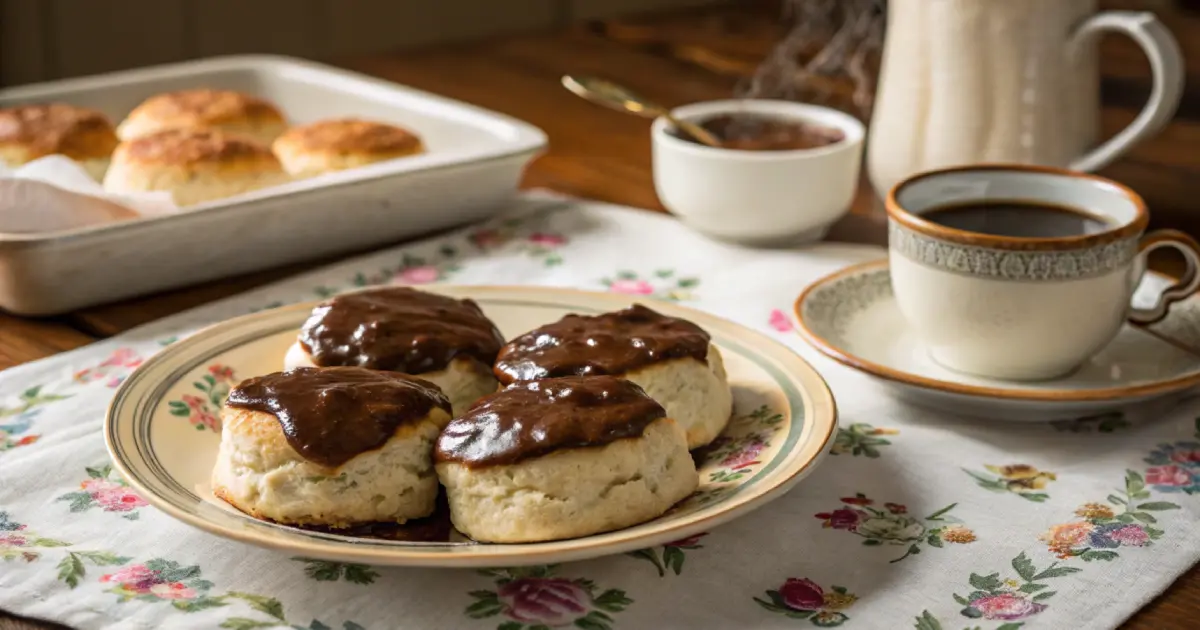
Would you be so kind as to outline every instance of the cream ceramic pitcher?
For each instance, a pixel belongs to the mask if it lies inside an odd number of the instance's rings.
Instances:
[[[1161,129],[1173,115],[1181,97],[1184,76],[1181,50],[1167,29],[1150,13],[1117,11],[1096,13],[1096,0],[889,0],[887,33],[875,108],[869,132],[867,164],[871,182],[882,198],[900,180],[920,171],[982,162],[1036,164],[1090,171],[1104,167],[1137,143]],[[1098,44],[1101,33],[1118,32],[1133,38],[1149,57],[1154,85],[1148,102],[1134,122],[1111,138],[1097,146],[1100,123]]]

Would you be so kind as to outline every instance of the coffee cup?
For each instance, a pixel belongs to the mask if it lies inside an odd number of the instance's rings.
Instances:
[[[978,165],[925,172],[898,183],[887,196],[890,274],[895,298],[902,314],[935,361],[949,369],[973,375],[1008,380],[1045,380],[1068,374],[1111,341],[1126,321],[1147,325],[1164,318],[1170,305],[1200,288],[1200,245],[1186,234],[1168,229],[1145,234],[1149,219],[1144,201],[1129,188],[1101,177],[1048,167],[1008,165]],[[1162,292],[1150,307],[1134,307],[1130,301],[1145,271],[1148,253],[1161,248],[1176,249],[1186,260],[1184,279]]]

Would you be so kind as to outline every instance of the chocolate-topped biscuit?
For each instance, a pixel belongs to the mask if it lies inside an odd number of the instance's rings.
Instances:
[[[478,401],[466,414],[450,422],[439,438],[434,458],[436,462],[455,462],[471,468],[515,463],[563,449],[605,445],[621,439],[641,436],[647,425],[666,416],[665,410],[638,386],[626,380],[607,376],[574,376],[519,383]]]
[[[277,418],[289,445],[304,459],[327,467],[337,467],[360,454],[380,447],[391,438],[399,427],[424,420],[435,406],[450,414],[450,403],[436,386],[420,379],[402,374],[351,367],[301,368],[250,378],[232,389],[225,404],[229,407],[269,413]]]
[[[390,287],[339,295],[319,305],[304,325],[298,341],[317,366],[352,366],[417,374],[443,370],[456,358],[470,357],[487,366],[492,365],[504,341],[500,333],[474,301],[457,299],[404,287]]]
[[[656,517],[697,489],[698,477],[683,428],[636,384],[614,376],[571,376],[516,383],[479,401],[467,413],[447,425],[439,436],[433,455],[438,478],[445,489],[452,522],[458,531],[479,542],[522,543],[579,537],[635,525]]]
[[[703,363],[709,353],[710,337],[701,327],[683,319],[666,316],[642,305],[635,305],[627,309],[593,316],[571,314],[558,321],[535,329],[511,341],[500,350],[494,369],[497,378],[503,383],[573,375],[618,375],[662,361],[691,357]]]

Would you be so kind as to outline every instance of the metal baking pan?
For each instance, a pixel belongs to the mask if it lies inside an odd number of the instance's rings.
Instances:
[[[161,92],[198,87],[233,89],[268,98],[280,107],[293,125],[327,118],[352,115],[402,125],[420,134],[428,150],[424,155],[376,164],[189,207],[176,214],[39,234],[0,234],[0,308],[22,315],[52,315],[163,290],[340,253],[346,253],[485,218],[514,196],[523,168],[546,147],[546,136],[537,128],[507,116],[414,89],[311,62],[276,56],[251,55],[219,57],[0,90],[0,107],[58,100],[103,111],[116,123],[145,98]]]

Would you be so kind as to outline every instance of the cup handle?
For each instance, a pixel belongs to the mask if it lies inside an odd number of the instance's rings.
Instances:
[[[1147,103],[1132,123],[1097,148],[1075,160],[1069,167],[1074,170],[1092,172],[1105,167],[1136,144],[1160,130],[1173,116],[1181,99],[1184,81],[1183,60],[1179,45],[1168,29],[1150,12],[1111,11],[1099,13],[1082,22],[1072,34],[1070,44],[1075,51],[1104,32],[1117,32],[1126,34],[1141,46],[1150,62],[1153,78],[1151,94]]]
[[[1152,324],[1164,319],[1171,304],[1187,298],[1200,289],[1200,243],[1184,233],[1176,230],[1160,230],[1144,235],[1139,244],[1139,252],[1136,264],[1135,280],[1140,280],[1146,271],[1148,255],[1157,249],[1172,248],[1184,255],[1187,269],[1180,279],[1161,293],[1151,308],[1130,307],[1128,319],[1136,324]]]

